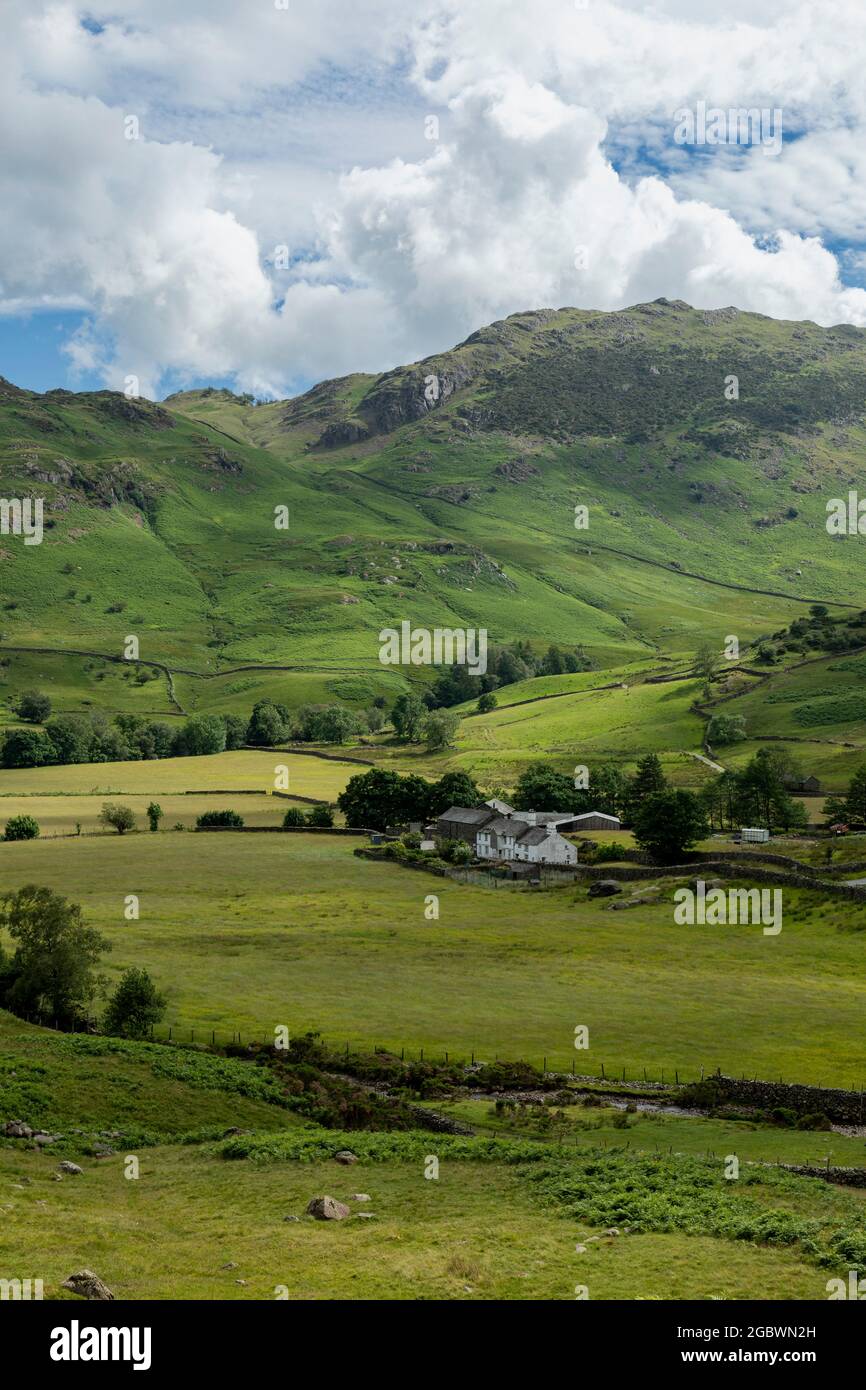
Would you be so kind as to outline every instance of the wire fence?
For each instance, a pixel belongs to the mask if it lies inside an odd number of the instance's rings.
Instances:
[[[318,1036],[316,1042],[332,1056],[350,1057],[384,1055],[404,1062],[472,1068],[490,1064],[529,1065],[541,1074],[567,1076],[593,1084],[675,1087],[696,1084],[720,1072],[727,1077],[770,1085],[803,1086],[802,1082],[786,1082],[782,1076],[761,1076],[718,1064],[708,1067],[645,1065],[638,1063],[599,1062],[597,1071],[587,1072],[586,1051],[512,1055],[482,1046],[467,1048],[461,1043],[456,1047],[408,1045],[377,1039],[328,1039]],[[276,1046],[279,1030],[252,1025],[221,1029],[175,1021],[154,1026],[151,1030],[151,1040],[181,1045],[210,1047],[245,1046],[256,1044]],[[866,1095],[866,1085],[838,1085],[826,1088],[861,1096]],[[825,1089],[821,1081],[805,1085],[806,1090]],[[289,1042],[306,1035],[290,1033]]]

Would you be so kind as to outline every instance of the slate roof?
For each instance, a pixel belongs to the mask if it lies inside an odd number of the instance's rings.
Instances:
[[[436,819],[452,821],[469,825],[482,825],[496,815],[486,806],[478,808],[468,808],[457,806],[451,806]]]
[[[558,833],[547,827],[532,827],[519,837],[521,845],[536,845],[542,843],[552,835]]]

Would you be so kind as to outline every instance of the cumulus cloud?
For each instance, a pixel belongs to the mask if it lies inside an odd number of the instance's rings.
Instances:
[[[0,60],[0,123],[16,133],[0,160],[0,312],[62,304],[87,306],[88,320],[68,345],[71,362],[117,386],[131,373],[154,395],[166,373],[191,379],[234,376],[242,388],[278,394],[326,375],[384,368],[444,348],[488,320],[542,304],[611,308],[665,294],[708,307],[731,304],[781,317],[866,324],[866,291],[843,284],[828,242],[858,242],[863,224],[863,85],[855,68],[866,20],[859,4],[833,0],[820,9],[780,0],[763,5],[757,21],[745,4],[716,21],[697,21],[679,0],[654,5],[550,0],[543,12],[521,0],[451,1],[407,10],[395,0],[327,0],[305,7],[225,0],[114,0],[107,14],[64,0],[12,0],[8,42]],[[673,143],[673,111],[701,99],[714,104],[782,107],[787,142],[774,160],[753,149],[687,153]],[[274,265],[274,247],[290,246],[289,267]],[[130,115],[139,121],[138,139],[128,140]]]

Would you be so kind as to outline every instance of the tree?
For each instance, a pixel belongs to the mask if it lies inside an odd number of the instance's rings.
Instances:
[[[383,726],[385,721],[385,717],[383,711],[375,705],[366,712],[367,725],[371,733],[375,733],[379,732]]]
[[[48,695],[34,688],[22,692],[13,706],[13,710],[20,718],[33,723],[43,723],[51,713],[51,701]]]
[[[102,953],[111,949],[110,943],[96,930],[85,925],[80,905],[73,904],[46,887],[28,885],[0,900],[0,927],[5,927],[16,946],[6,977],[4,1005],[18,1015],[69,1027],[80,1021],[101,983],[93,971]]]
[[[286,812],[283,819],[283,829],[302,828],[306,823],[304,812],[298,807],[289,807]]]
[[[103,1031],[109,1035],[140,1040],[148,1036],[153,1025],[164,1016],[167,1000],[157,990],[147,970],[130,967],[124,974],[109,1001],[103,1019]]]
[[[667,789],[647,797],[641,804],[635,818],[633,832],[637,844],[655,860],[662,863],[675,863],[685,850],[690,848],[707,833],[707,823],[703,807],[698,797],[689,791]]]
[[[244,820],[239,814],[232,810],[206,812],[197,818],[196,826],[204,829],[215,827],[236,828],[243,828]]]
[[[156,833],[159,828],[159,823],[163,816],[163,812],[161,807],[158,803],[150,802],[147,808],[147,813],[150,831]]]
[[[627,819],[633,823],[645,799],[665,791],[668,785],[658,756],[650,752],[638,761],[635,774],[627,786],[625,798],[625,808]]]
[[[111,803],[104,803],[99,818],[102,823],[115,829],[121,835],[134,828],[136,823],[136,816],[130,807]]]
[[[224,718],[226,733],[226,750],[235,750],[240,749],[246,744],[248,722],[239,716],[232,714],[226,714]]]
[[[572,780],[546,763],[534,763],[524,770],[519,779],[512,800],[516,810],[572,810],[575,790]]]
[[[741,824],[762,826],[772,831],[775,825],[785,828],[797,824],[797,810],[785,784],[785,778],[793,774],[795,765],[789,754],[775,750],[761,749],[738,775],[737,782],[738,793],[736,810]]]
[[[54,749],[54,760],[59,764],[76,764],[92,761],[95,740],[93,723],[88,716],[69,714],[57,716],[49,721],[46,726],[46,731]]]
[[[403,693],[396,701],[391,714],[391,719],[398,736],[410,742],[418,741],[427,711],[422,701],[412,693]]]
[[[436,710],[428,714],[423,724],[422,732],[428,751],[437,751],[453,745],[455,736],[460,723],[460,716],[450,710]]]
[[[716,714],[710,719],[707,729],[707,742],[712,746],[723,746],[746,738],[746,729],[745,720],[742,715],[722,714]]]
[[[476,707],[477,713],[482,714],[490,712],[496,708],[498,704],[497,697],[491,690],[481,695],[478,700]]]
[[[310,827],[328,828],[333,827],[334,821],[334,815],[329,805],[317,805],[311,809],[306,818],[306,822]]]
[[[190,756],[212,755],[226,751],[226,726],[223,716],[200,714],[191,716],[186,722],[183,731],[183,744],[186,754]]]
[[[834,822],[840,821],[858,826],[866,824],[866,764],[855,771],[850,781],[846,795],[842,798],[834,797],[828,798],[824,808],[824,814]]]
[[[5,768],[23,768],[40,766],[50,764],[57,760],[53,744],[48,736],[44,731],[33,729],[12,729],[5,736],[2,746],[2,763]]]
[[[396,772],[375,768],[352,777],[336,801],[349,826],[382,830],[406,820],[426,818],[432,786],[423,779],[413,775],[402,777]]]
[[[716,678],[719,659],[719,655],[711,643],[703,642],[698,647],[695,654],[695,673],[703,680],[703,693],[705,698],[709,698],[711,694],[711,683]]]
[[[349,738],[361,731],[361,721],[355,713],[346,707],[338,704],[323,706],[305,706],[298,713],[298,736],[302,741],[334,743],[338,744],[347,742]]]
[[[285,740],[288,736],[291,721],[287,710],[282,706],[266,700],[255,703],[247,730],[246,741],[255,746],[273,746]]]
[[[463,771],[446,772],[428,791],[427,814],[432,817],[437,817],[450,807],[455,805],[472,808],[480,804],[482,798],[478,788],[473,779]]]
[[[4,838],[8,841],[16,841],[34,839],[39,837],[40,831],[39,825],[33,817],[26,815],[21,815],[10,819],[6,824]]]

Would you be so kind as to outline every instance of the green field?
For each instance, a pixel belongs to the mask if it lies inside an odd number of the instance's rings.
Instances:
[[[189,1149],[163,1148],[143,1151],[138,1181],[124,1181],[121,1158],[90,1163],[80,1180],[52,1183],[50,1159],[0,1151],[0,1194],[4,1218],[0,1231],[0,1267],[41,1270],[47,1298],[73,1297],[58,1287],[73,1268],[95,1268],[119,1298],[246,1299],[323,1299],[574,1300],[576,1284],[586,1284],[591,1299],[674,1298],[822,1299],[830,1270],[817,1268],[798,1252],[706,1237],[655,1233],[599,1240],[580,1258],[574,1244],[593,1229],[541,1208],[513,1169],[499,1163],[443,1163],[439,1182],[424,1181],[422,1162],[361,1164],[348,1171],[332,1163],[240,1167]],[[361,1190],[374,1200],[357,1210],[372,1211],[376,1219],[323,1223],[302,1219],[309,1198],[324,1193],[341,1198]],[[805,1210],[821,1211],[821,1192],[805,1199]],[[300,1223],[285,1223],[285,1215],[301,1215]]]
[[[315,1028],[337,1043],[385,1044],[438,1055],[526,1058],[570,1069],[575,1024],[589,1026],[592,1050],[578,1059],[594,1072],[661,1075],[694,1078],[702,1068],[858,1088],[864,1081],[860,1035],[866,995],[862,969],[865,909],[800,890],[784,890],[784,930],[768,938],[757,928],[675,927],[669,887],[653,903],[615,914],[577,885],[531,897],[522,891],[476,888],[353,857],[354,839],[315,835],[166,834],[24,842],[0,846],[3,883],[9,890],[29,882],[46,884],[83,904],[88,920],[105,932],[114,947],[105,964],[112,982],[129,965],[145,966],[169,996],[168,1021],[182,1027],[268,1037],[283,1022],[294,1032]],[[132,892],[140,897],[140,920],[124,921],[124,898]],[[425,896],[439,894],[440,920],[424,920]]]
[[[270,749],[242,750],[218,755],[93,764],[80,764],[0,771],[0,811],[5,797],[54,796],[58,795],[85,796],[124,794],[144,796],[240,790],[268,795],[274,788],[277,767],[288,767],[288,793],[320,800],[334,800],[353,773],[365,770],[351,763]]]

